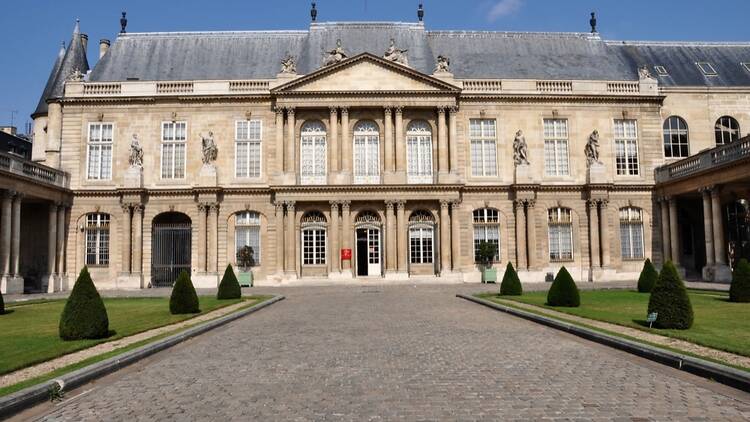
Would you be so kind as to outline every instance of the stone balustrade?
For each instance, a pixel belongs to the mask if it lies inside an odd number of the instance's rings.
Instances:
[[[28,177],[36,181],[53,185],[57,187],[69,188],[69,178],[67,173],[9,154],[0,152],[0,171],[6,171],[11,173]]]
[[[665,165],[658,167],[655,171],[655,179],[657,183],[661,183],[668,182],[699,173],[707,170],[717,168],[742,160],[750,159],[750,135],[729,144],[706,150],[687,158]]]

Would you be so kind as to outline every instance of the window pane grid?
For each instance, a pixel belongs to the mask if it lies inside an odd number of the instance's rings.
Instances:
[[[112,173],[112,153],[113,131],[113,124],[103,123],[91,123],[89,127],[88,152],[88,168],[87,175],[88,179],[97,180],[107,180],[111,179]]]
[[[161,177],[165,179],[179,179],[185,177],[186,151],[186,122],[164,122],[162,126],[162,160]]]
[[[643,228],[643,219],[642,212],[639,208],[629,207],[620,209],[620,225],[621,247],[622,259],[643,259],[644,255]]]
[[[324,265],[326,262],[326,230],[321,228],[303,229],[303,265]]]
[[[410,255],[410,262],[413,264],[429,264],[433,263],[433,229],[425,227],[413,227],[409,229]]]
[[[110,218],[108,214],[98,214],[87,214],[85,232],[86,242],[86,265],[95,266],[107,266],[109,262],[109,224]]]
[[[497,176],[496,148],[496,122],[492,119],[470,119],[470,126],[472,170],[472,176]]]
[[[665,122],[663,127],[664,137],[664,155],[668,158],[681,158],[688,157],[689,153],[688,142],[688,130],[686,122],[682,118],[675,116],[670,116]]]
[[[563,119],[544,119],[544,146],[545,174],[548,176],[565,176],[569,175],[568,141],[568,133],[567,120]]]
[[[553,208],[548,211],[549,250],[550,261],[572,261],[573,257],[572,224],[572,220],[571,211],[566,208]]]
[[[615,120],[615,135],[616,169],[617,175],[639,175],[639,167],[637,143],[637,128],[635,120]]]
[[[255,212],[241,212],[236,215],[235,233],[236,255],[237,262],[239,262],[239,254],[242,248],[248,246],[252,249],[253,265],[258,265],[261,260],[260,229],[260,215]]]
[[[236,121],[236,155],[235,159],[236,177],[241,178],[258,178],[261,174],[261,144],[262,124],[260,120],[254,120],[250,121]]]
[[[740,136],[740,129],[737,120],[729,116],[724,116],[717,120],[715,127],[715,131],[716,145],[724,145],[738,140]]]

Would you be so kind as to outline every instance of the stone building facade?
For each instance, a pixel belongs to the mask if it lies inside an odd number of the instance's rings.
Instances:
[[[655,178],[657,168],[714,146],[720,131],[728,143],[740,137],[739,128],[750,126],[750,44],[640,43],[602,40],[597,33],[514,33],[429,31],[420,23],[313,23],[306,31],[178,33],[120,33],[114,43],[100,41],[100,61],[90,70],[85,55],[88,38],[76,27],[71,44],[61,51],[35,115],[34,160],[69,176],[70,207],[65,211],[62,279],[72,278],[85,264],[100,288],[143,288],[170,284],[179,270],[189,270],[197,287],[214,287],[227,263],[250,265],[256,284],[395,280],[478,281],[480,274],[474,255],[478,241],[498,244],[497,263],[514,262],[523,281],[543,281],[564,264],[579,282],[635,279],[646,257],[660,264],[666,256],[662,230],[663,214]],[[748,189],[736,191],[746,200]]]

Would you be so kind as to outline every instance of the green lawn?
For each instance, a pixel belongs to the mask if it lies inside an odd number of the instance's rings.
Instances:
[[[169,311],[169,298],[105,298],[104,302],[107,309],[112,335],[105,339],[96,340],[62,341],[58,336],[58,325],[65,301],[59,300],[28,304],[19,303],[6,306],[7,313],[0,316],[0,375],[25,367],[48,360],[101,343],[111,341],[152,329],[189,319],[223,307],[240,302],[240,300],[229,300],[219,301],[215,297],[201,296],[200,301],[201,313],[189,315],[171,315]],[[260,297],[244,298],[257,302],[266,298]]]
[[[518,297],[503,296],[502,298],[543,307],[586,318],[608,322],[685,340],[698,344],[750,357],[750,304],[732,303],[727,301],[728,294],[723,292],[690,290],[689,294],[695,315],[694,325],[688,330],[671,330],[649,329],[645,321],[646,317],[649,295],[628,290],[581,290],[581,306],[577,308],[550,307],[545,305],[547,292],[530,292]],[[479,297],[492,300],[499,297],[494,294],[483,294]]]

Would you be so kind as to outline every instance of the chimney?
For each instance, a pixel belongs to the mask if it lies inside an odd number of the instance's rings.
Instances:
[[[88,36],[87,34],[80,34],[82,46],[85,53],[86,52],[87,54]]]
[[[110,45],[110,41],[106,39],[101,39],[99,45],[99,59],[100,59],[108,52]]]

